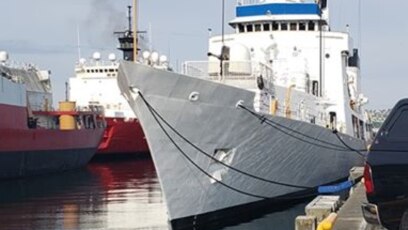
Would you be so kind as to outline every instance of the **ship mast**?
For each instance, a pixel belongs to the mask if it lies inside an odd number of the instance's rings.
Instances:
[[[136,61],[137,59],[137,55],[139,50],[138,45],[138,34],[141,33],[147,33],[144,31],[137,31],[137,0],[133,0],[134,7],[133,14],[132,11],[132,6],[128,6],[128,26],[129,26],[126,31],[114,32],[118,37],[119,43],[119,47],[117,48],[123,52],[123,59],[129,61]],[[132,19],[132,14],[133,16],[133,20]]]
[[[123,52],[123,60],[132,61],[133,61],[138,58],[135,56],[137,53],[137,32],[134,32],[136,31],[132,29],[132,6],[128,6],[128,27],[125,31],[115,32],[114,32],[118,37],[119,43],[119,47],[117,48]]]

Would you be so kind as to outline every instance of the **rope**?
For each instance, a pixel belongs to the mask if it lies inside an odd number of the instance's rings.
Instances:
[[[273,181],[258,177],[240,170],[228,165],[221,161],[213,157],[199,148],[183,136],[166,121],[146,100],[139,90],[139,95],[145,104],[160,128],[171,142],[184,157],[195,167],[205,175],[218,183],[223,186],[231,190],[241,194],[256,198],[267,200],[295,200],[307,198],[314,196],[319,194],[318,189],[320,186],[311,187],[294,185]],[[159,118],[175,133],[181,138],[192,146],[197,150],[217,162],[235,171],[259,180],[275,184],[280,185],[297,188],[302,188],[307,190],[303,191],[304,195],[294,196],[296,195],[289,195],[278,197],[269,197],[247,192],[229,185],[214,177],[196,163],[187,155],[170,135],[164,127]]]
[[[335,135],[343,145],[347,147],[350,151],[357,153],[357,154],[365,159],[367,156],[367,155],[362,153],[362,152],[358,150],[353,148],[346,143],[345,142],[339,135],[337,130],[333,130],[333,132]]]
[[[157,117],[152,107],[149,106],[145,100],[140,92],[139,93],[139,94],[145,103],[155,120],[162,130],[172,143],[185,158],[200,171],[208,177],[227,188],[241,194],[246,195],[252,197],[263,199],[269,199],[269,197],[259,195],[247,192],[244,191],[231,186],[219,180],[211,175],[202,168],[191,159],[181,148],[174,140],[165,129],[162,124]]]
[[[321,140],[307,135],[296,130],[280,124],[269,119],[262,115],[258,114],[255,112],[242,105],[237,105],[241,108],[245,110],[260,120],[262,125],[264,123],[284,133],[289,136],[298,140],[309,144],[314,145],[331,150],[341,151],[348,152],[354,152],[365,159],[369,155],[362,152],[368,152],[369,149],[355,149],[348,145],[338,134],[338,130],[333,130],[333,132],[340,141],[343,146]],[[333,146],[339,148],[334,148],[311,142],[300,138],[282,130],[285,129],[304,137],[325,144]],[[375,149],[371,148],[369,151],[372,152],[376,152],[383,151],[397,153],[403,153],[408,152],[408,150],[390,149]],[[283,128],[281,129],[277,127]]]
[[[286,183],[285,183],[274,181],[257,176],[243,171],[227,164],[214,157],[203,150],[190,141],[181,134],[173,127],[155,110],[146,100],[143,95],[139,92],[139,94],[142,99],[151,112],[158,116],[175,134],[181,138],[191,146],[209,158],[215,161],[232,170],[247,176],[255,179],[273,184],[290,187],[296,188],[307,189],[311,189],[315,187],[302,186]]]
[[[352,151],[359,151],[354,149],[352,150],[348,145],[344,145],[347,147],[342,146],[322,140],[315,138],[300,132],[296,130],[280,124],[269,119],[252,111],[246,107],[242,105],[237,105],[241,108],[245,110],[256,117],[260,120],[261,120],[261,123],[265,123],[283,133],[291,137],[303,142],[323,148],[336,151],[343,151],[347,152]],[[312,140],[318,142],[325,144],[330,146],[326,146],[321,144],[311,142],[296,136],[290,133],[283,130],[284,129],[285,129],[304,137]],[[329,147],[333,145],[335,147]]]

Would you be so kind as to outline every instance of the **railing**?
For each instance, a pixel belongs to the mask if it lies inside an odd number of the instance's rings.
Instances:
[[[182,67],[182,73],[189,76],[236,85],[247,88],[248,85],[255,86],[256,88],[256,78],[262,75],[265,85],[271,96],[275,96],[275,88],[279,79],[275,76],[275,72],[280,72],[272,70],[281,68],[285,71],[290,67],[285,59],[280,60],[275,60],[272,66],[258,62],[242,61],[238,62],[228,61],[224,61],[221,66],[220,61],[207,62],[209,61],[192,61],[184,63]],[[289,116],[293,119],[316,124],[325,127],[327,122],[327,117],[324,112],[324,110],[314,106],[309,106],[301,101],[286,100],[289,94],[278,95],[279,100],[276,106],[276,114],[274,115],[285,117]],[[300,60],[297,64],[298,66],[289,68],[294,70],[294,72],[287,72],[290,74],[305,73],[305,63]],[[269,113],[272,105],[268,102],[259,103],[265,105],[269,108],[262,107],[261,111],[268,111],[265,113]],[[305,100],[313,100],[311,97]],[[279,87],[286,87],[288,86],[282,85]],[[286,102],[291,105],[287,107]],[[288,97],[292,97],[290,93]],[[250,84],[245,84],[246,83],[250,82]]]
[[[270,3],[315,3],[318,1],[316,0],[290,0],[292,1],[286,0],[237,0],[237,4],[238,6],[251,5],[261,4]]]
[[[324,110],[320,110],[315,107],[307,106],[301,101],[291,102],[291,104],[288,108],[284,99],[285,98],[281,98],[275,105],[271,100],[268,108],[261,108],[265,113],[282,117],[290,118],[296,120],[303,121],[309,123],[313,123],[323,127],[325,127],[327,123],[327,117],[324,112]],[[275,106],[273,114],[271,111],[271,106]],[[264,105],[268,105],[265,102]]]
[[[268,66],[264,64],[258,62],[242,61],[223,61],[222,64],[218,61],[208,62],[210,61],[190,61],[184,63],[182,67],[182,73],[189,76],[211,80],[217,81],[234,80],[255,80],[258,76],[262,75],[265,79],[272,79],[273,75],[272,69]]]

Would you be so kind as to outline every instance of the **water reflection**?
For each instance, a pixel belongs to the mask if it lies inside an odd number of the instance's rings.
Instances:
[[[133,160],[118,162],[104,162],[92,163],[86,169],[55,175],[18,180],[0,182],[0,229],[115,229],[120,228],[143,229],[168,229],[166,212],[159,185],[152,162],[148,160]]]
[[[0,182],[0,229],[119,229],[169,229],[165,206],[159,184],[152,161],[148,159],[94,162],[84,169],[65,173],[19,180],[4,181]],[[255,219],[251,218],[216,224],[217,228],[223,225],[225,230],[258,229],[293,229],[294,218],[303,212],[305,204],[299,204],[284,208],[277,208],[273,214],[265,215],[257,215]],[[229,228],[224,225],[235,225]],[[236,222],[245,222],[240,224]]]

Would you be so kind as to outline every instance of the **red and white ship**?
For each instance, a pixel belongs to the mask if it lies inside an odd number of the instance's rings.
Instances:
[[[116,80],[119,63],[116,59],[114,54],[110,54],[109,61],[100,61],[100,53],[94,53],[93,59],[89,60],[81,59],[75,69],[76,76],[69,79],[69,97],[71,101],[76,101],[79,106],[84,106],[95,105],[104,107],[105,118],[107,122],[107,128],[98,149],[98,154],[147,154],[149,150],[141,127],[138,120],[121,94],[117,85],[117,80]]]
[[[125,154],[148,155],[149,149],[142,129],[137,118],[125,99],[123,97],[117,85],[117,78],[119,63],[114,53],[109,55],[109,60],[101,60],[101,53],[95,52],[90,60],[80,59],[75,68],[75,77],[69,79],[69,99],[77,102],[78,105],[83,106],[95,105],[104,107],[105,117],[107,124],[107,128],[100,143],[97,154]],[[123,53],[123,60],[134,60],[134,34],[132,30],[131,19],[131,6],[128,7],[129,13],[128,17],[129,23],[129,27],[126,31],[120,32],[115,32],[118,38],[120,44],[119,48]]]
[[[31,65],[23,67],[14,67],[9,64],[7,52],[0,52],[0,179],[21,177],[68,170],[83,166],[93,157],[104,130],[105,124],[100,113],[94,106],[93,111],[77,112],[74,102],[60,102],[60,111],[52,111],[52,97],[49,71],[41,71]]]

